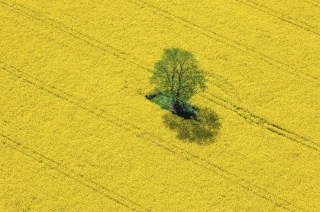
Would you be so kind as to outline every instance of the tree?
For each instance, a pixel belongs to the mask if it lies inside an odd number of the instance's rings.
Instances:
[[[154,67],[155,69],[153,74],[150,79],[150,82],[155,85],[155,91],[164,94],[172,99],[172,104],[175,109],[180,108],[182,104],[189,100],[192,96],[196,94],[200,91],[204,91],[206,87],[205,83],[206,81],[205,74],[203,70],[198,68],[197,62],[192,53],[178,48],[173,48],[169,49],[165,49],[161,59],[157,62],[156,62]]]

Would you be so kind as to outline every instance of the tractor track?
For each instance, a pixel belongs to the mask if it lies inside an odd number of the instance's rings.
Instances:
[[[91,189],[95,192],[99,193],[117,203],[133,211],[150,211],[150,210],[131,200],[111,190],[106,187],[95,182],[85,177],[84,175],[77,173],[70,169],[64,166],[60,163],[55,161],[48,157],[28,147],[17,141],[12,139],[5,135],[0,132],[0,135],[2,138],[0,142],[1,144],[9,147],[14,150],[34,159],[34,160],[45,164],[52,169],[53,169],[65,176]]]
[[[262,118],[261,117],[257,118],[258,116],[239,106],[237,106],[232,103],[222,99],[218,98],[211,94],[211,98],[205,98],[208,100],[222,106],[227,109],[235,112],[247,121],[252,124],[257,125],[272,132],[285,137],[297,143],[314,150],[319,151],[319,147],[317,144],[302,136],[269,122]],[[50,18],[50,22],[46,21],[45,18],[36,18],[36,19],[46,23],[64,32],[66,32],[73,37],[81,40],[93,47],[97,48],[104,52],[111,54],[118,58],[126,61],[150,72],[152,71],[145,62],[138,58],[130,56],[129,54],[110,46],[111,50],[108,49],[110,45],[107,45],[101,42],[96,39],[75,30]],[[219,79],[213,75],[210,76],[212,77],[211,81],[219,81]],[[78,98],[75,103],[81,106],[82,101]],[[35,15],[30,15],[29,13],[23,12],[23,13],[35,18]],[[89,108],[91,113],[97,109],[93,108]],[[230,88],[234,92],[235,92],[235,88]],[[29,10],[35,13],[38,11]],[[68,95],[67,93],[63,93],[63,95]],[[225,82],[220,83],[225,85]]]
[[[122,51],[110,45],[104,43],[86,34],[82,33],[78,31],[49,17],[43,17],[39,12],[29,8],[24,7],[24,6],[19,4],[20,9],[15,7],[18,11],[32,18],[45,23],[66,33],[73,37],[82,41],[93,47],[126,61],[135,65],[150,72],[153,72],[148,67],[145,62],[128,54],[128,53]],[[223,77],[217,74],[207,73],[217,85],[220,86],[221,90],[227,94],[232,96],[239,100],[240,100],[238,94],[232,84],[231,84]],[[4,2],[0,2],[8,6],[12,7],[16,4],[11,4]],[[26,11],[21,10],[23,7]]]
[[[237,114],[241,117],[246,121],[253,125],[277,134],[305,147],[312,149],[319,152],[320,150],[320,145],[314,142],[309,139],[294,132],[286,129],[280,126],[266,120],[266,119],[254,114],[246,109],[237,105],[233,104],[232,102],[228,101],[210,93],[206,94],[208,95],[199,95],[201,96],[205,99],[218,105]]]
[[[174,144],[169,143],[160,137],[127,121],[117,118],[103,109],[98,108],[94,105],[87,104],[86,102],[82,101],[70,94],[54,86],[48,85],[42,81],[37,79],[22,71],[6,64],[6,63],[0,61],[0,68],[5,71],[23,81],[61,99],[82,109],[98,117],[107,122],[115,125],[132,133],[136,136],[138,135],[151,144],[166,150],[189,161],[214,173],[235,185],[240,187],[282,208],[290,211],[303,210],[292,203],[270,192],[263,188],[261,188],[238,176],[206,159],[189,152],[182,148]],[[2,137],[9,138],[2,134]],[[24,145],[16,145],[20,147]],[[52,159],[48,159],[49,162]]]
[[[71,95],[65,92],[61,92],[64,95],[58,94],[54,91],[50,90],[50,87],[53,89],[55,88],[54,86],[49,86],[48,88],[46,88],[42,89],[60,98],[65,98],[65,100],[73,104],[74,104],[83,109],[85,109],[89,112],[94,114],[100,117],[105,118],[102,114],[106,112],[105,111],[101,109],[93,107],[87,108],[86,107],[85,103],[81,102],[79,102],[79,99],[75,98],[72,100],[70,100]],[[84,39],[80,37],[61,29],[63,31],[78,39],[80,39],[84,41],[90,45],[101,49],[101,50],[106,51],[105,47],[102,50],[99,45],[106,45],[84,34],[83,35],[82,33],[83,37],[87,37],[87,39]],[[128,61],[131,62],[128,58],[128,56],[119,57],[119,53],[116,49],[115,51],[107,51],[117,57]],[[24,79],[23,76],[19,75],[14,75],[17,77],[25,81],[38,87],[39,87],[39,82],[34,83],[33,81],[28,79]],[[273,201],[275,204],[280,205],[289,205],[292,204],[285,201],[283,202],[285,203],[280,203],[275,201]],[[190,153],[187,153],[188,157],[194,158],[200,158],[195,155],[190,155]],[[199,159],[202,161],[206,161],[206,165],[203,164],[201,165],[204,166],[210,164],[210,162],[204,159]],[[165,148],[168,150],[173,153],[177,154],[177,151],[175,151],[170,148]],[[113,124],[122,127],[124,126],[118,124],[114,120]],[[140,67],[142,66],[138,63],[138,65],[135,61],[134,64]],[[75,32],[79,33],[78,31],[71,29],[73,28],[67,27]],[[93,45],[92,42],[97,42],[98,45]],[[269,195],[263,195],[270,201],[268,197]],[[135,127],[133,128],[141,130],[140,129],[139,127]],[[186,154],[185,150],[183,150],[182,153]],[[57,28],[55,25],[49,24],[56,28]],[[211,169],[217,171],[216,169],[211,167]],[[252,191],[247,188],[247,187],[248,186],[245,186],[247,190]],[[38,20],[43,21],[42,19],[37,18]],[[199,161],[197,159],[196,163],[197,165]],[[142,68],[149,70],[145,67]],[[159,145],[159,146],[164,147],[163,145]],[[124,55],[128,55],[126,54],[121,54]],[[30,14],[26,14],[29,15],[30,17]],[[238,182],[237,179],[236,182]]]
[[[302,72],[298,69],[281,61],[256,50],[252,47],[244,44],[239,43],[239,42],[224,36],[212,30],[203,27],[183,18],[169,12],[144,1],[140,0],[126,0],[141,7],[148,7],[152,11],[170,20],[178,23],[184,26],[194,30],[203,35],[211,39],[224,44],[239,50],[240,51],[248,54],[255,58],[256,58],[265,62],[295,76],[303,79],[319,87],[320,83],[317,77]]]
[[[253,48],[245,45],[226,37],[219,34],[213,31],[200,26],[193,23],[183,18],[170,13],[169,12],[140,0],[126,0],[141,7],[147,6],[153,11],[168,19],[176,22],[191,29],[195,30],[199,33],[216,41],[232,47],[246,53],[250,54],[252,57],[257,58],[267,63],[267,64],[275,66],[295,76],[303,79],[319,87],[320,85],[318,78],[302,72],[299,70],[291,66],[269,56],[263,53],[257,51]],[[134,58],[134,60],[128,58],[129,55],[123,52],[118,50],[114,47],[101,42],[94,38],[86,34],[80,32],[68,26],[38,12],[21,4],[7,0],[1,0],[0,3],[12,8],[39,21],[43,22],[68,34],[73,37],[81,40],[92,46],[114,55],[115,56],[128,61],[140,67],[140,62],[136,63],[140,60],[138,58]],[[140,5],[137,1],[141,2]],[[108,50],[109,47],[112,51]]]
[[[247,6],[260,11],[264,13],[274,17],[293,26],[297,27],[309,32],[317,35],[320,36],[320,32],[314,27],[310,25],[307,23],[286,15],[280,12],[261,4],[255,2],[250,0],[234,0],[236,1]]]
[[[28,8],[23,5],[14,2],[8,1],[0,1],[0,3],[1,3],[22,13],[34,19],[44,23],[65,33],[71,36],[72,37],[82,41],[88,44],[89,45],[109,54],[114,55],[114,56],[127,61],[141,68],[145,68],[146,67],[141,67],[141,65],[135,61],[139,61],[138,58],[134,58],[134,60],[130,60],[129,55],[117,49],[110,45],[101,42],[94,38],[89,36],[89,35],[82,33],[72,28],[49,17],[43,15],[39,12],[32,9]]]

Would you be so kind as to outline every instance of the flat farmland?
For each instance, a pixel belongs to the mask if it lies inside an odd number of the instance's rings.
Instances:
[[[0,211],[320,211],[320,133],[320,2],[315,0],[289,0],[265,2],[261,0],[196,1],[191,3],[186,0],[174,1],[166,0],[80,1],[0,0],[0,191]],[[209,108],[217,114],[221,125],[218,135],[207,144],[177,139],[177,132],[165,126],[164,117],[170,113],[144,98],[152,89],[149,81],[155,62],[159,60],[165,48],[178,47],[192,52],[206,72],[208,80],[206,91],[192,97],[191,102],[201,108]]]

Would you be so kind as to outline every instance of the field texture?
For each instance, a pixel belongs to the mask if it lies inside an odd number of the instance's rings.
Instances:
[[[320,211],[320,0],[209,0],[201,1],[179,0],[113,0],[44,1],[40,0],[0,0],[0,211],[223,211]],[[192,104],[202,108],[209,108],[218,114],[222,126],[214,141],[204,144],[177,139],[177,132],[168,128],[164,123],[164,118],[169,112],[144,98],[151,89],[149,82],[154,63],[159,60],[164,48],[178,47],[193,52],[208,76],[208,90],[192,98]]]

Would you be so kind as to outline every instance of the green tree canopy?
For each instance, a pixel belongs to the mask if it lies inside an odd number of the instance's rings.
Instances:
[[[150,82],[155,85],[155,91],[160,92],[167,96],[172,98],[172,102],[174,106],[178,105],[182,102],[186,102],[194,95],[200,91],[204,91],[205,87],[206,89],[205,81],[206,83],[205,72],[197,66],[197,61],[193,55],[193,54],[187,51],[177,48],[173,48],[169,49],[165,49],[161,59],[157,62],[156,62],[154,67],[155,69],[153,74],[150,79]]]

